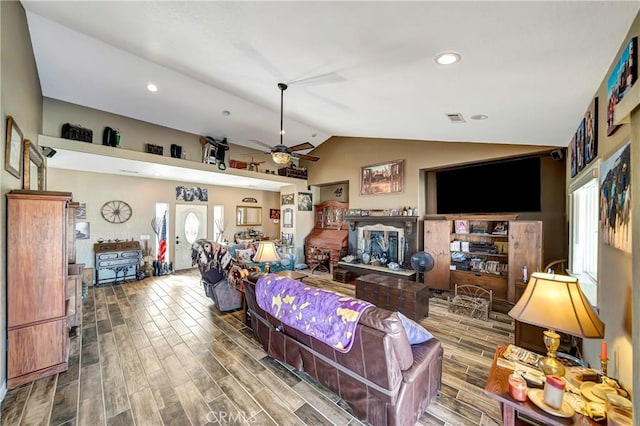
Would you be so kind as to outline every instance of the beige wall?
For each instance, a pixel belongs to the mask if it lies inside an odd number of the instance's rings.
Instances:
[[[102,137],[105,126],[119,129],[121,136],[120,148],[144,153],[146,144],[163,146],[163,156],[170,156],[170,150],[171,144],[181,145],[188,161],[202,162],[202,150],[200,142],[200,135],[188,133],[110,113],[65,102],[45,97],[43,103],[43,115],[42,134],[55,137],[61,137],[62,125],[68,122],[93,130],[93,144],[102,144]],[[226,156],[226,163],[228,167],[230,158],[246,162],[255,161],[265,161],[259,167],[260,173],[266,170],[277,171],[278,166],[272,162],[270,156],[261,151],[233,144],[231,144]]]
[[[634,382],[633,353],[638,351],[638,339],[633,345],[630,333],[624,327],[625,306],[628,299],[628,292],[635,278],[635,301],[640,300],[638,295],[640,250],[637,230],[638,226],[633,226],[633,255],[600,243],[599,247],[598,280],[598,304],[600,308],[599,316],[605,324],[605,338],[609,346],[609,374],[620,379],[628,387],[638,387],[637,380]],[[640,118],[636,112],[632,125],[623,125],[612,136],[607,136],[607,79],[614,64],[618,59],[622,50],[632,37],[640,35],[640,14],[634,21],[627,36],[623,42],[601,84],[594,95],[598,97],[598,159],[607,159],[624,144],[631,141],[632,169],[631,191],[632,209],[631,223],[640,225],[640,209],[638,205],[640,190],[638,151],[640,147],[640,141],[637,137],[640,126]],[[584,344],[585,359],[593,365],[599,365],[600,339],[587,339]],[[635,408],[637,414],[640,409],[640,396],[638,391],[634,388]],[[569,167],[566,168],[567,186],[573,181],[581,178],[582,173],[571,179]],[[635,128],[635,139],[632,139],[632,128]],[[633,310],[638,311],[637,302]],[[638,332],[636,326],[634,332]]]
[[[519,156],[531,153],[550,151],[551,147],[514,145],[504,144],[461,143],[361,138],[332,137],[312,152],[322,159],[316,163],[304,162],[309,172],[308,184],[313,185],[323,185],[336,182],[349,182],[349,198],[350,208],[363,209],[388,209],[406,206],[419,207],[419,213],[424,216],[426,205],[423,179],[421,179],[421,169],[435,169],[458,164],[472,163],[500,158]],[[361,167],[397,159],[405,159],[404,180],[404,191],[398,194],[376,195],[360,195],[360,187],[359,176]]]
[[[319,200],[313,202],[317,204],[327,201],[332,201],[349,202],[349,185],[348,181],[343,183],[325,185],[320,187],[320,193]]]
[[[4,152],[7,116],[11,115],[18,124],[25,138],[36,142],[41,126],[42,99],[39,81],[31,46],[24,9],[19,2],[8,2],[2,1],[0,5],[1,21],[0,29],[1,33],[1,105],[2,115],[0,132],[3,142],[0,151],[0,164],[4,165]],[[0,289],[0,400],[3,396],[3,390],[6,385],[6,315],[5,311],[6,303],[6,242],[4,225],[5,221],[6,203],[5,194],[12,189],[20,189],[22,185],[21,181],[8,173],[2,168],[0,175],[0,184],[2,191],[0,206],[0,238],[2,242],[0,261],[0,275],[2,282]]]
[[[74,201],[86,203],[87,220],[90,224],[90,239],[77,241],[76,250],[77,262],[85,263],[87,267],[94,267],[93,246],[99,236],[106,239],[140,239],[140,235],[150,235],[153,241],[154,234],[150,224],[155,215],[155,203],[169,203],[168,239],[171,249],[175,251],[175,204],[180,202],[176,201],[175,190],[176,185],[193,186],[187,182],[182,183],[171,181],[82,172],[58,169],[48,169],[48,190],[72,192]],[[279,236],[279,226],[269,219],[269,208],[279,208],[279,194],[274,192],[242,189],[198,184],[197,186],[208,189],[209,202],[194,202],[194,204],[207,205],[207,238],[213,238],[213,205],[220,204],[225,206],[225,236],[231,241],[235,232],[244,230],[248,227],[234,225],[236,205],[242,205],[243,197],[254,197],[259,202],[255,205],[262,207],[262,226],[255,226],[251,228],[263,231],[268,237],[275,238]],[[101,206],[107,201],[114,199],[123,200],[132,206],[133,214],[130,220],[122,224],[112,224],[104,220],[100,213]],[[175,254],[170,252],[170,260],[175,259]]]

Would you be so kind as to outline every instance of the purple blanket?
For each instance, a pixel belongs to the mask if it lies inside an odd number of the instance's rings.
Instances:
[[[327,344],[341,352],[348,352],[351,347],[356,326],[362,312],[373,305],[368,302],[344,295],[315,287],[308,286],[298,281],[273,274],[270,274],[259,278],[256,284],[256,301],[261,308],[284,323]]]

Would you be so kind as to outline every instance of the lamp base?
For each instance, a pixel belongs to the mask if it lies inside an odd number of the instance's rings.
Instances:
[[[543,370],[545,375],[553,375],[561,377],[565,375],[565,367],[555,358],[549,357],[545,357],[539,360],[538,366]]]
[[[552,329],[550,329],[543,332],[543,340],[547,349],[547,357],[541,358],[538,364],[543,371],[545,375],[565,376],[565,367],[557,360],[555,355],[560,343],[560,335]]]

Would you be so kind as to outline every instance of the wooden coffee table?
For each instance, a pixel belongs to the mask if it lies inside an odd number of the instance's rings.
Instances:
[[[587,416],[577,413],[571,418],[566,418],[558,417],[548,414],[539,408],[531,401],[519,402],[510,397],[508,390],[508,376],[514,371],[497,366],[497,361],[502,355],[506,348],[500,345],[495,352],[493,361],[484,391],[486,395],[500,402],[502,413],[502,424],[506,426],[531,424],[518,416],[523,415],[545,425],[563,426],[566,425],[606,425],[606,421],[600,422],[595,422]]]
[[[309,275],[295,271],[287,270],[283,270],[285,271],[281,271],[274,273],[277,275],[284,276],[288,278],[300,281],[302,281]]]
[[[378,307],[393,311],[399,311],[409,318],[418,321],[428,316],[430,291],[426,285],[413,281],[377,274],[367,274],[356,279],[356,297],[372,303]]]

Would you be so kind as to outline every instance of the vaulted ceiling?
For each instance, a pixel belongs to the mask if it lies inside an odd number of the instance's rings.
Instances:
[[[566,146],[619,48],[639,8],[640,2],[593,1],[523,2],[390,2],[305,1],[293,2],[206,2],[24,1],[43,95],[192,133],[227,138],[233,143],[261,149],[252,139],[272,145],[279,142],[280,93],[276,83],[290,83],[284,97],[284,143],[291,146],[308,140],[316,146],[332,136],[345,136]],[[436,64],[434,56],[447,50],[461,54],[461,62],[447,66]],[[448,113],[460,113],[466,122],[454,125],[447,117]],[[159,89],[153,94],[146,87],[150,81]],[[472,120],[473,115],[487,115],[486,120]]]

